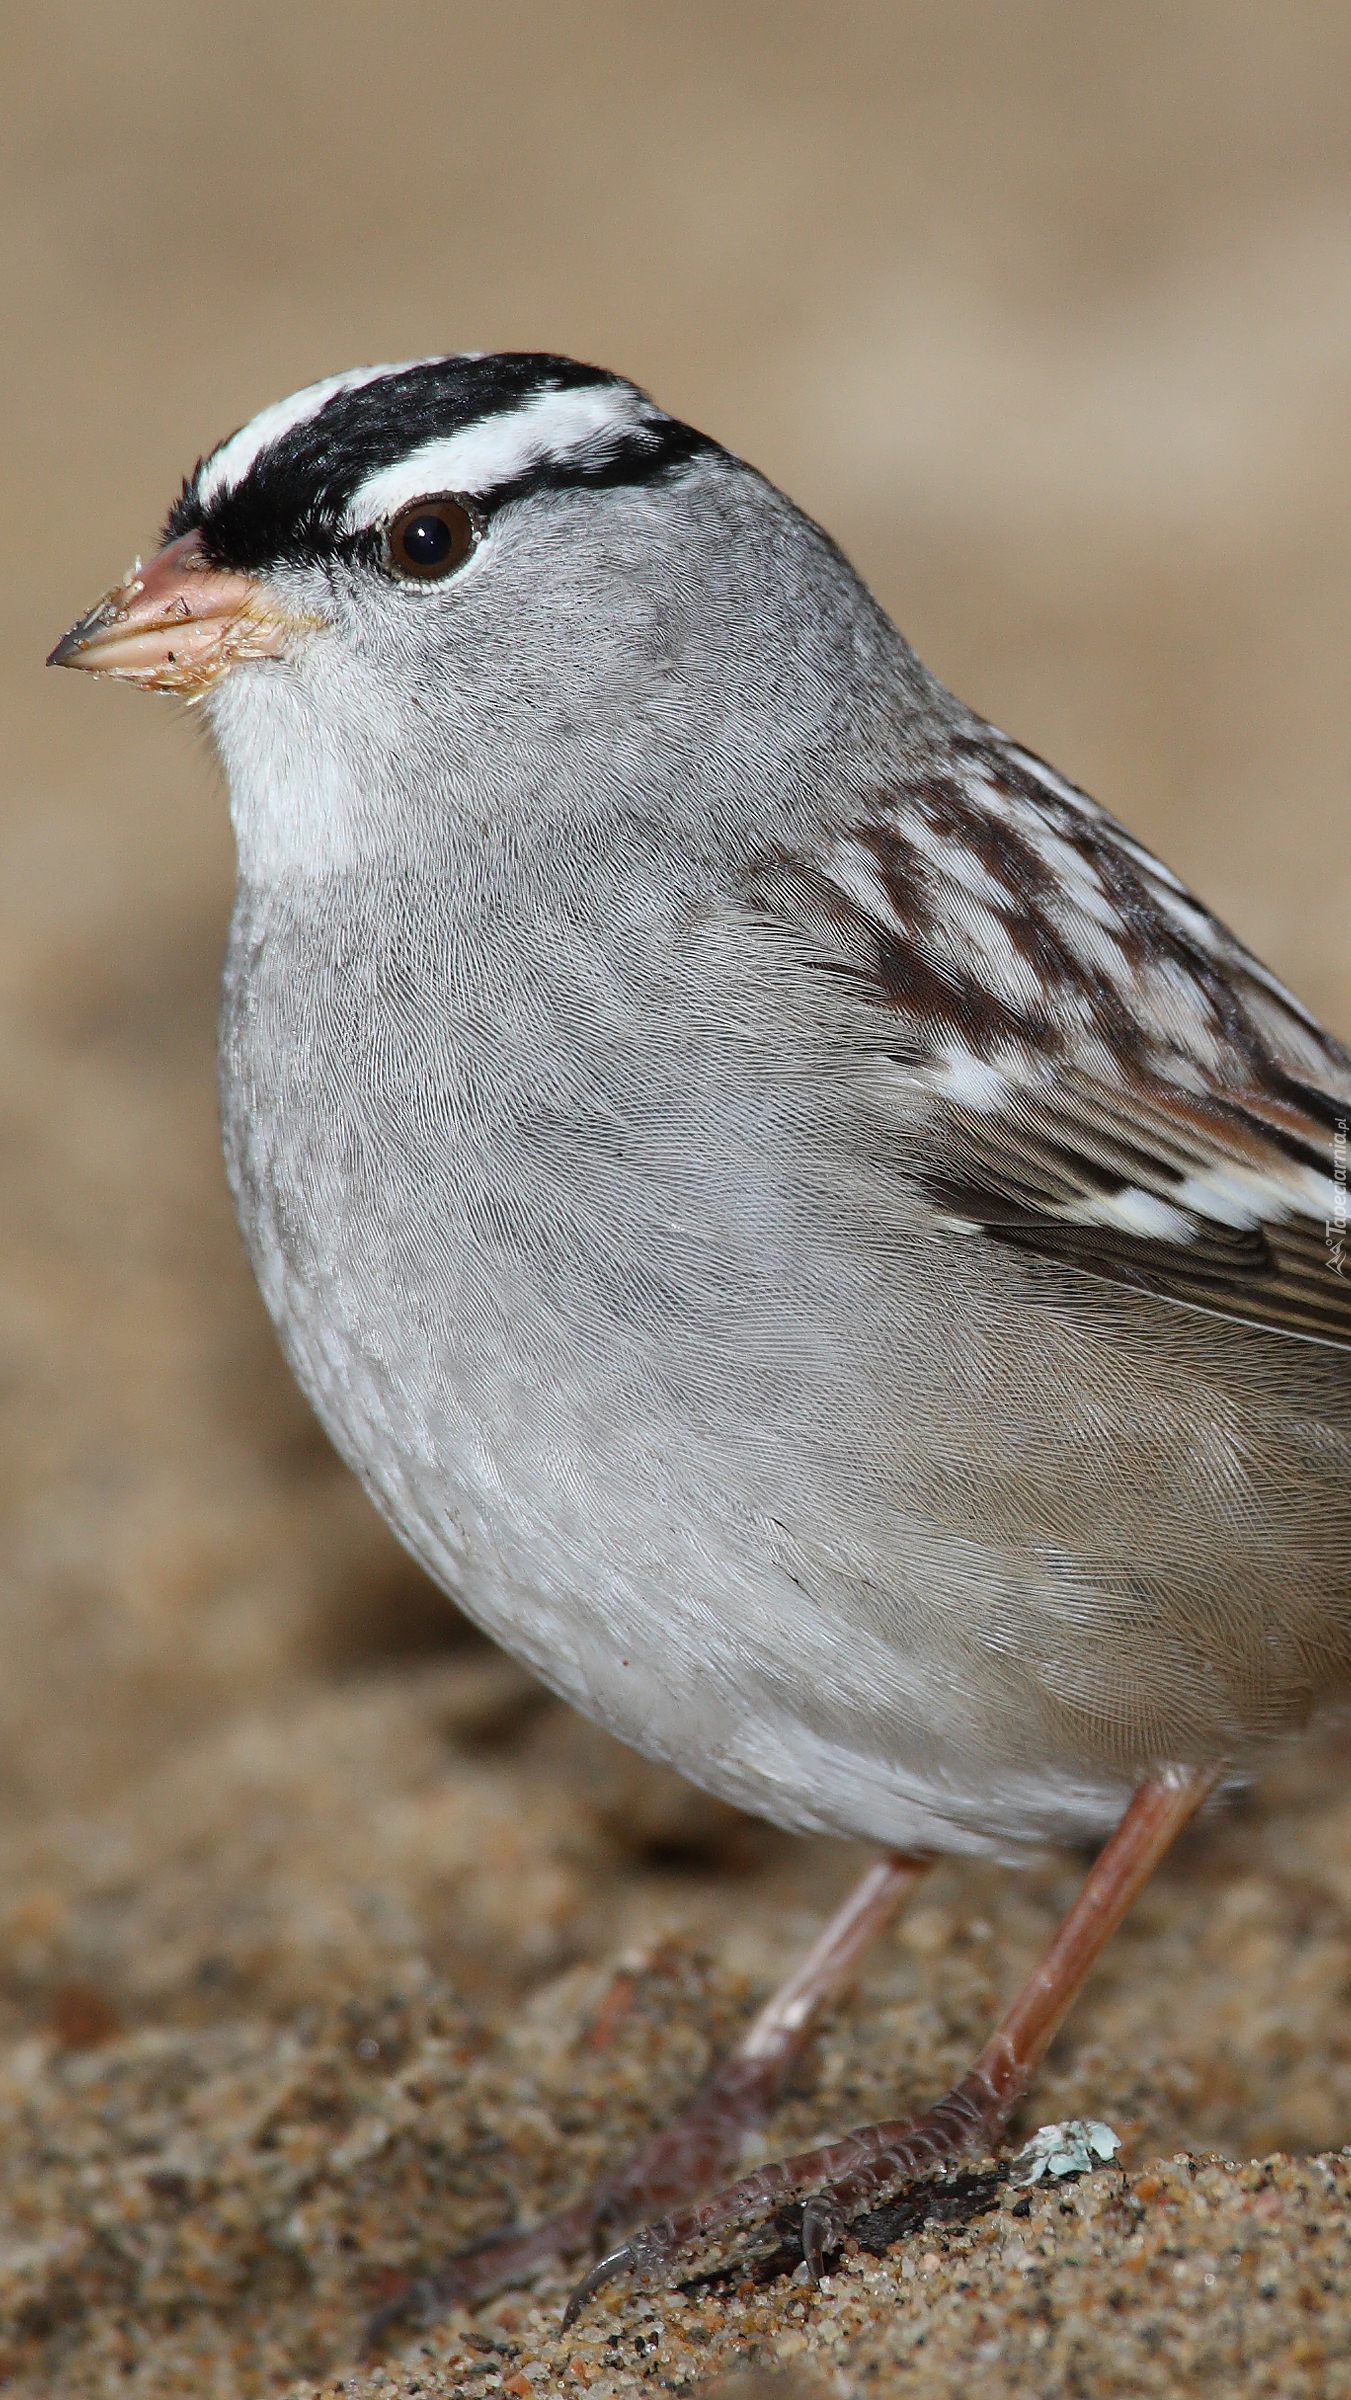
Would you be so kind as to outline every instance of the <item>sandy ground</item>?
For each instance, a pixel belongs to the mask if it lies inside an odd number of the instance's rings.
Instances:
[[[0,2382],[21,2395],[374,2391],[352,2358],[364,2312],[412,2269],[495,2223],[559,2199],[681,2096],[846,1886],[858,1860],[745,1824],[614,1749],[475,1640],[375,1523],[293,1393],[235,1245],[214,1145],[211,1013],[231,872],[223,808],[203,746],[177,708],[40,675],[41,653],[153,532],[194,455],[266,400],[339,365],[448,347],[555,347],[618,364],[770,471],[841,536],[934,666],[1150,837],[1344,1033],[1350,1028],[1348,777],[1351,17],[1339,7],[882,5],[273,7],[71,3],[6,25],[1,634],[7,768],[1,820],[0,1565]],[[552,2289],[428,2333],[380,2370],[387,2393],[687,2390],[734,2371],[787,2393],[1351,2392],[1351,1778],[1331,1732],[1228,1817],[1198,1828],[1146,1897],[1059,2042],[1024,2115],[1102,2115],[1123,2135],[1123,2167],[857,2257],[818,2299],[787,2282],[680,2299],[622,2294],[561,2347]],[[828,2029],[770,2135],[774,2147],[929,2095],[967,2055],[1074,1887],[1069,1861],[1029,1877],[944,1867]]]

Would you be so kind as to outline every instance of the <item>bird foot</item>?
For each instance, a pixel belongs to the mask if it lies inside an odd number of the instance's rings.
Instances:
[[[472,2305],[502,2289],[531,2282],[548,2267],[595,2255],[618,2233],[715,2188],[734,2166],[745,2134],[766,2124],[826,2002],[847,1985],[863,1955],[928,1870],[929,1860],[889,1852],[870,1866],[803,1961],[759,2012],[731,2053],[713,2068],[684,2110],[564,2212],[527,2231],[504,2229],[410,2284],[379,2311],[368,2328],[367,2349],[374,2350],[399,2324],[428,2324],[458,2305]]]
[[[780,2240],[799,2202],[802,2256],[814,2281],[820,2282],[825,2256],[840,2248],[850,2225],[937,2167],[992,2153],[1083,1980],[1159,1860],[1214,1786],[1216,1772],[1167,1765],[1142,1782],[1044,1955],[968,2072],[937,2105],[917,2120],[889,2120],[858,2129],[841,2141],[771,2164],[744,2179],[644,2226],[594,2266],[571,2295],[563,2323],[569,2325],[596,2294],[620,2275],[684,2282],[704,2272],[726,2236],[772,2224]]]
[[[413,2282],[379,2311],[368,2329],[367,2347],[377,2346],[400,2323],[428,2324],[457,2306],[474,2304],[504,2289],[529,2283],[548,2268],[596,2253],[616,2232],[713,2184],[734,2163],[743,2131],[762,2122],[775,2096],[779,2076],[765,2072],[763,2062],[734,2055],[714,2070],[686,2108],[621,2166],[561,2213],[525,2231],[508,2227],[447,2260],[441,2268]]]
[[[754,2231],[798,2244],[813,2281],[820,2282],[826,2257],[840,2249],[852,2224],[931,2173],[960,2159],[988,2156],[1018,2096],[990,2085],[980,2065],[920,2119],[886,2121],[859,2128],[840,2141],[765,2166],[723,2190],[641,2228],[589,2270],[568,2301],[563,2324],[568,2327],[595,2295],[618,2276],[634,2273],[647,2282],[693,2280],[722,2264],[727,2238]]]
[[[474,2305],[504,2290],[530,2283],[548,2267],[573,2261],[595,2247],[596,2193],[591,2192],[572,2207],[528,2230],[504,2227],[467,2250],[453,2255],[431,2274],[415,2278],[372,2315],[364,2334],[363,2355],[376,2357],[399,2328],[431,2325],[457,2307]]]

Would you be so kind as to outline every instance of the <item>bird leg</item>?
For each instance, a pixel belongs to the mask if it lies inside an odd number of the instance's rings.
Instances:
[[[656,2195],[685,2200],[704,2190],[737,2156],[743,2135],[767,2122],[827,2002],[846,1986],[865,1952],[887,1927],[932,1863],[928,1859],[892,1852],[869,1868],[801,1963],[765,2004],[733,2050],[710,2072],[683,2111],[600,2185],[590,2234],[598,2246],[609,2233],[645,2219]]]
[[[832,2144],[763,2167],[744,2180],[643,2228],[597,2264],[575,2289],[563,2320],[567,2325],[602,2287],[626,2271],[669,2278],[672,2267],[692,2273],[713,2236],[761,2223],[789,2203],[802,2201],[802,2251],[814,2280],[820,2281],[824,2254],[839,2248],[851,2220],[889,2199],[923,2171],[964,2156],[985,2156],[993,2149],[1091,1968],[1162,1857],[1213,1787],[1215,1774],[1170,1766],[1140,1785],[1050,1946],[968,2073],[925,2116],[865,2126]]]
[[[709,2072],[683,2111],[569,2208],[525,2233],[504,2232],[453,2258],[381,2309],[367,2336],[370,2344],[399,2321],[428,2322],[457,2305],[474,2303],[507,2286],[528,2282],[546,2266],[592,2252],[624,2228],[709,2190],[736,2162],[743,2136],[768,2120],[826,2004],[847,1985],[865,1952],[893,1919],[933,1862],[923,1857],[889,1852],[869,1868],[798,1967],[766,2003],[731,2052]]]

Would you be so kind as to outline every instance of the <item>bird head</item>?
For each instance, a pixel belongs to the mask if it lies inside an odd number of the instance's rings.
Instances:
[[[896,638],[826,536],[757,473],[616,375],[549,354],[460,355],[340,373],[267,408],[200,461],[168,516],[162,549],[72,627],[51,662],[203,701],[227,770],[242,852],[263,845],[316,865],[328,851],[397,843],[400,817],[425,849],[430,819],[456,808],[499,813],[554,791],[573,810],[605,794],[720,787],[774,786],[774,763],[833,748],[820,723],[858,689],[862,628],[893,647]]]

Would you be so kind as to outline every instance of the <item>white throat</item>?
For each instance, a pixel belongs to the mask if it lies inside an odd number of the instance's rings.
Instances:
[[[316,880],[349,868],[374,850],[388,851],[388,831],[380,804],[383,779],[377,767],[382,735],[394,739],[377,707],[336,737],[327,705],[322,712],[305,681],[283,668],[251,667],[228,672],[204,703],[227,780],[241,879],[262,888],[284,879]]]

